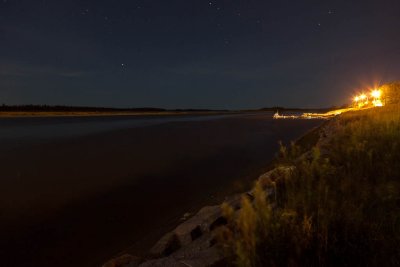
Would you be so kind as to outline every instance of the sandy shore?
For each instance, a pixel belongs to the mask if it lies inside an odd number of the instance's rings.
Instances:
[[[184,213],[193,211],[206,204],[218,203],[226,195],[242,191],[250,186],[252,180],[265,170],[278,148],[278,140],[291,141],[322,122],[315,120],[272,121],[270,115],[259,115],[236,117],[205,121],[174,122],[146,127],[127,129],[87,136],[31,143],[24,143],[12,150],[0,154],[1,169],[0,206],[2,219],[0,223],[0,255],[5,266],[96,266],[125,249],[139,253],[154,243],[162,234],[176,226]]]

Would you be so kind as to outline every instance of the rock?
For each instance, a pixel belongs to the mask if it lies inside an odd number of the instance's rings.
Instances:
[[[226,219],[222,215],[221,207],[219,205],[215,206],[207,206],[203,208],[196,214],[193,217],[182,223],[173,231],[165,235],[151,248],[150,253],[153,257],[163,257],[168,256],[175,252],[183,246],[187,246],[189,244],[193,241],[203,236],[203,234],[211,231],[217,227],[226,224]]]
[[[187,246],[183,247],[171,255],[173,257],[177,260],[181,260],[196,257],[201,251],[206,250],[213,246],[215,243],[216,236],[215,236],[214,232],[210,232],[205,234],[189,244]]]
[[[196,267],[211,267],[219,265],[221,266],[225,259],[224,255],[221,252],[216,246],[215,246],[202,251],[201,251],[197,254],[194,257],[182,260],[180,261],[183,263],[187,266]]]
[[[192,214],[188,212],[189,213],[185,213],[180,220],[182,221],[186,221],[189,217],[190,219],[190,217]]]
[[[198,213],[188,220],[180,225],[173,231],[176,235],[181,245],[185,246],[201,236],[206,232],[210,231],[210,226],[222,217],[221,207],[219,205],[215,206],[207,206],[201,209]]]
[[[207,206],[201,209],[196,215],[197,219],[202,222],[201,227],[202,225],[202,230],[205,231],[210,230],[206,228],[208,227],[218,219],[221,217],[222,217],[222,211],[220,205],[217,205],[213,206]]]
[[[222,252],[218,246],[214,245],[215,233],[213,232],[208,232],[186,246],[183,247],[169,256],[159,259],[151,260],[144,263],[139,267],[160,266],[178,266],[207,267],[215,266],[223,262],[225,258]]]
[[[129,254],[124,254],[124,255],[117,257],[109,261],[102,266],[103,267],[135,267],[140,265],[141,259],[137,257],[133,256]]]
[[[234,210],[240,209],[241,207],[242,195],[244,194],[237,194],[230,197],[227,197],[224,202],[231,206]]]
[[[295,169],[295,166],[279,166],[281,167],[277,167],[270,171],[262,175],[258,178],[258,181],[263,188],[265,189],[269,188],[274,184],[270,183],[273,182],[277,180],[278,179],[286,179],[290,177],[293,173]]]
[[[188,265],[178,261],[171,257],[164,257],[166,258],[157,259],[148,261],[138,266],[140,267],[188,267]]]
[[[226,225],[228,223],[227,219],[223,216],[222,216],[218,218],[210,225],[209,230],[212,231],[218,227],[223,226],[221,225]]]
[[[181,247],[181,245],[176,234],[174,232],[170,232],[166,234],[150,249],[150,254],[155,257],[164,257],[170,255]]]
[[[140,266],[140,265],[142,261],[141,259],[140,261],[139,257],[137,260],[133,260],[127,264],[125,265],[122,266],[124,267],[136,267]]]

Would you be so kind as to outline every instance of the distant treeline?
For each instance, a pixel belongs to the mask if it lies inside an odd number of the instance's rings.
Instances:
[[[175,109],[171,110],[160,108],[147,107],[135,108],[119,108],[97,107],[93,107],[71,106],[62,106],[58,105],[54,106],[48,105],[6,105],[4,104],[0,106],[0,111],[9,112],[201,112],[216,111],[216,110],[204,109]],[[228,110],[218,110],[218,111],[222,112]]]

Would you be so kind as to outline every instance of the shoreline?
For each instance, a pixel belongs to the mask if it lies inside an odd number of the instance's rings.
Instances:
[[[248,194],[252,190],[254,183],[266,174],[271,173],[276,171],[276,158],[269,161],[265,166],[257,172],[259,174],[254,174],[252,179],[247,179],[248,186],[244,191],[227,194],[228,191],[221,194],[212,201],[205,202],[189,213],[182,214],[182,218],[180,219],[180,223],[172,223],[169,230],[163,231],[159,229],[158,234],[162,233],[162,237],[152,242],[147,239],[147,249],[138,249],[137,241],[129,247],[121,251],[104,263],[103,267],[115,267],[134,266],[138,266],[142,264],[150,266],[153,264],[166,264],[165,258],[170,256],[170,246],[174,246],[174,238],[170,239],[172,235],[175,235],[174,231],[181,228],[187,230],[187,224],[192,226],[191,220],[200,220],[202,224],[212,227],[220,218],[220,206],[225,202],[236,204],[240,200],[240,196]],[[319,125],[311,129],[300,136],[293,141],[305,153],[320,141],[320,133],[331,120],[330,119],[323,122]],[[212,242],[214,236],[210,240],[206,238],[197,243],[201,244],[193,244],[197,241],[188,242],[174,252],[180,253],[179,250],[187,250],[191,252],[196,251],[195,254],[202,250],[195,247],[197,246],[202,247],[208,245],[201,242]],[[216,262],[206,266],[213,266],[220,263],[220,255],[217,253],[210,258],[217,258]],[[203,221],[209,221],[209,217],[212,217],[212,223]],[[194,229],[190,233],[191,236]],[[181,252],[184,254],[188,252]]]

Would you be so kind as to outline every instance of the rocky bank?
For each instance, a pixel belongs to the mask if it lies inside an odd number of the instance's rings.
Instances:
[[[113,259],[104,264],[103,267],[148,267],[152,266],[175,267],[209,267],[226,266],[228,262],[224,254],[222,245],[218,243],[218,234],[227,222],[222,210],[222,205],[206,206],[199,210],[197,214],[190,216],[184,215],[185,221],[179,225],[172,231],[164,235],[151,249],[146,258],[141,258],[128,254],[123,255]],[[294,169],[294,166],[280,166],[260,176],[258,179],[270,200],[274,202],[276,189],[271,182],[282,178],[289,179]],[[333,135],[335,127],[337,127],[337,119],[334,118],[320,128],[313,130],[319,132],[319,138],[316,145],[320,150],[322,155],[326,155],[328,152],[327,146]],[[253,200],[253,192],[249,191],[242,194],[239,194],[226,198],[225,202],[232,206],[236,213],[240,212],[241,206],[241,198],[246,197]],[[307,152],[301,156],[307,158],[310,152]]]

